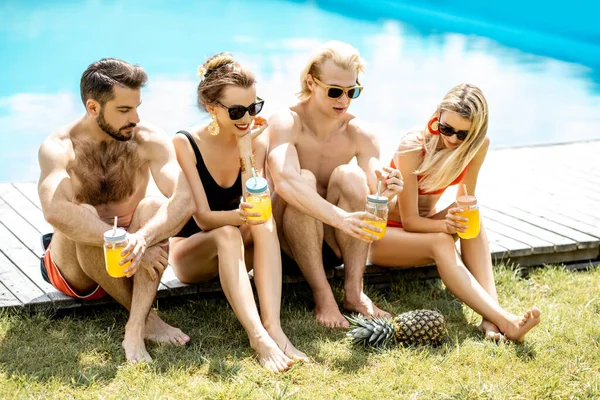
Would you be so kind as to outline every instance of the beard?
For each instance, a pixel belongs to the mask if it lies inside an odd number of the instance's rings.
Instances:
[[[133,131],[126,133],[124,131],[130,128],[134,128],[137,124],[131,123],[126,125],[118,129],[114,127],[107,122],[104,117],[104,111],[102,108],[96,120],[98,126],[106,133],[116,140],[124,142],[130,140],[133,136]]]

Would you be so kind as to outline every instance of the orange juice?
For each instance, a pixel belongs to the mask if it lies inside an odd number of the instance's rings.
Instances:
[[[377,236],[378,240],[380,240],[384,235],[386,231],[387,221],[365,220],[364,221],[375,227],[381,228],[381,232],[377,232],[364,228],[360,228],[363,230],[376,236]]]
[[[250,212],[255,213],[260,213],[262,217],[248,217],[248,220],[261,220],[268,221],[272,214],[272,209],[267,180],[261,177],[256,175],[254,168],[253,170],[254,176],[246,181],[245,187],[248,193],[246,198],[246,202],[253,205],[253,208],[247,210]]]
[[[122,265],[118,263],[125,257],[121,257],[121,253],[127,245],[127,233],[124,229],[116,228],[105,232],[104,235],[104,248],[105,264],[107,272],[111,277],[120,278],[126,276],[125,269],[128,268],[131,263],[130,261]]]
[[[457,232],[458,236],[463,239],[472,239],[478,236],[480,231],[480,217],[479,208],[477,204],[477,199],[473,196],[462,196],[457,199],[457,204],[459,208],[463,209],[463,213],[456,213],[456,215],[468,219],[468,222],[461,222],[467,226],[467,230],[464,232]]]
[[[266,221],[270,218],[272,214],[272,210],[271,201],[269,196],[264,196],[248,195],[247,202],[253,205],[253,209],[248,209],[249,212],[260,213],[263,217],[248,217],[249,220],[257,220],[262,219]]]
[[[125,269],[128,268],[131,263],[130,261],[122,265],[119,264],[119,263],[123,257],[120,255],[125,247],[105,247],[105,262],[107,271],[110,276],[117,278],[126,276]]]
[[[479,209],[470,209],[460,213],[455,214],[468,219],[468,222],[465,223],[468,227],[465,232],[457,232],[458,236],[463,239],[471,239],[477,237],[479,233],[480,229],[480,220]]]
[[[365,218],[364,221],[372,225],[381,229],[381,232],[375,232],[366,228],[360,228],[363,230],[376,236],[379,241],[384,235],[386,231],[388,212],[388,199],[387,197],[374,194],[369,194],[367,197],[367,202],[365,206],[365,212],[372,214],[374,218]]]

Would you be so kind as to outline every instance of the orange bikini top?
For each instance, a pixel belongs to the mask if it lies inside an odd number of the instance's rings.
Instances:
[[[465,168],[456,179],[452,182],[446,187],[438,189],[434,191],[428,192],[422,191],[419,186],[418,193],[420,195],[435,195],[444,193],[444,192],[449,186],[456,185],[461,182],[461,181],[464,177],[466,172],[466,168]],[[391,160],[390,164],[391,168],[396,168],[394,161],[395,160]],[[416,176],[419,182],[425,176],[421,175]]]

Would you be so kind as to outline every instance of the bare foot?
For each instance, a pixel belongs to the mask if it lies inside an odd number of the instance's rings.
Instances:
[[[385,311],[380,309],[362,292],[358,301],[353,301],[346,299],[344,301],[344,309],[351,312],[356,312],[361,314],[366,317],[387,318],[391,318],[391,314]]]
[[[507,338],[512,341],[520,343],[524,341],[525,335],[533,328],[540,323],[540,318],[541,312],[537,307],[533,307],[533,308],[525,313],[523,317],[512,316],[510,323],[504,333]]]
[[[182,346],[188,343],[191,339],[179,329],[171,326],[166,323],[152,310],[151,310],[146,321],[145,335],[145,339],[158,343],[173,344],[171,345]]]
[[[146,349],[141,327],[134,327],[126,326],[124,339],[122,345],[125,351],[126,358],[129,362],[136,363],[145,361],[146,362],[152,362],[152,359]]]
[[[281,372],[289,368],[294,362],[294,361],[284,354],[270,336],[266,332],[264,337],[260,337],[250,340],[251,347],[256,351],[260,365],[268,370],[276,373]]]
[[[349,328],[349,322],[345,319],[340,310],[331,290],[320,293],[314,291],[313,294],[316,305],[313,312],[318,323],[329,328]]]
[[[349,323],[344,317],[341,313],[337,305],[336,304],[335,308],[322,308],[316,307],[313,312],[318,323],[326,327],[331,328],[339,328],[343,329],[349,327]]]
[[[484,334],[486,339],[497,342],[501,342],[506,341],[506,337],[502,334],[499,328],[494,324],[487,320],[483,319],[481,323],[477,328]]]
[[[286,356],[295,361],[308,362],[310,361],[306,354],[300,351],[294,347],[280,327],[277,328],[267,329],[267,331],[271,337]]]

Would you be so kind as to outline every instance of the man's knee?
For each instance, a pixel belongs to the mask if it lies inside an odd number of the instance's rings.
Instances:
[[[308,218],[313,218],[301,212],[289,204],[280,196],[276,194],[275,197],[277,202],[281,202],[286,205],[282,208],[280,203],[275,206],[285,209],[283,210],[285,211],[278,213],[281,214],[282,222],[286,220],[289,221],[290,217],[295,221],[299,218],[307,217]],[[301,175],[306,181],[313,190],[317,191],[317,180],[315,176],[311,171],[304,169],[301,170]]]
[[[153,196],[149,196],[141,200],[134,211],[133,215],[128,231],[134,232],[140,228],[157,213],[160,207],[166,203],[167,199]]]
[[[136,213],[139,209],[143,213],[148,213],[152,215],[156,214],[159,208],[164,205],[168,199],[154,196],[148,196],[141,200],[136,209]]]
[[[369,192],[366,176],[363,170],[358,165],[352,165],[346,164],[337,167],[333,172],[330,179],[329,188],[338,191],[344,199],[351,201],[355,200],[364,202]]]
[[[306,180],[311,187],[315,190],[317,189],[317,180],[315,176],[310,170],[303,169],[302,168],[300,173],[302,177]]]
[[[99,217],[99,215],[96,209],[96,208],[91,205],[87,204],[81,204],[79,205],[89,211],[97,217]]]

